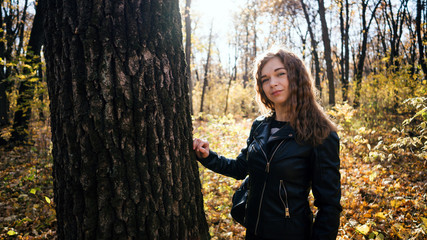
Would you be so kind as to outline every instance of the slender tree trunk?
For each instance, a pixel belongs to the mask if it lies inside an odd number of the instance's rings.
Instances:
[[[3,72],[4,71],[0,70],[0,128],[9,125],[9,119],[8,115],[9,109],[9,102],[7,96],[7,83],[5,78],[1,76]]]
[[[209,39],[207,57],[204,72],[204,76],[203,83],[201,100],[200,109],[200,113],[204,112],[203,111],[204,102],[204,98],[206,93],[206,89],[208,85],[208,79],[209,67],[211,51],[212,40],[212,36],[213,22],[212,22],[210,30]]]
[[[257,55],[257,18],[258,16],[256,8],[257,6],[253,7],[255,8],[253,14],[253,23],[252,27],[253,35],[253,45],[252,58],[251,60],[252,62]]]
[[[386,14],[388,24],[390,33],[390,56],[388,66],[394,66],[394,69],[397,70],[399,66],[399,62],[395,59],[399,56],[399,48],[401,41],[401,37],[403,33],[403,24],[405,20],[407,3],[408,3],[408,0],[402,0],[396,14],[393,13],[393,8],[391,0],[389,0],[387,4],[389,8],[389,14]]]
[[[346,0],[346,29],[345,48],[345,79],[346,79],[345,83],[343,87],[345,92],[345,101],[349,100],[348,99],[348,90],[349,80],[350,64],[350,60],[349,33],[349,27],[350,29],[349,21],[350,17],[349,4],[348,0]]]
[[[16,55],[18,56],[23,53],[22,52],[24,44],[25,22],[26,24],[27,18],[27,12],[28,4],[28,0],[25,0],[22,13],[22,18],[21,16],[20,22],[17,26],[17,30],[19,38],[19,43],[16,50]]]
[[[244,52],[244,66],[243,83],[243,87],[246,88],[247,84],[248,86],[249,78],[249,54],[250,56],[249,49],[249,37],[250,33],[249,26],[249,13],[246,13],[245,20],[246,18],[245,24],[244,22],[245,30],[245,34]]]
[[[34,96],[35,82],[28,79],[20,83],[19,92],[19,96],[17,100],[18,110],[15,112],[11,137],[9,141],[14,144],[27,143],[29,134],[29,123],[31,115],[31,102]],[[34,18],[29,40],[26,58],[30,60],[30,66],[35,67],[41,62],[40,57],[41,48],[44,42],[43,27],[43,19],[45,15],[45,10],[46,0],[37,0],[36,13]],[[30,74],[29,70],[25,67],[24,74]]]
[[[188,80],[189,88],[190,104],[191,114],[193,114],[192,94],[193,90],[193,84],[191,74],[191,45],[192,47],[191,40],[192,36],[191,23],[191,11],[190,13],[191,5],[191,0],[186,0],[185,17],[185,26],[186,32],[185,51],[187,67],[186,70]]]
[[[237,44],[238,40],[238,36],[237,31],[236,29],[236,41],[234,57],[234,66],[232,70],[233,71],[230,75],[232,76],[230,76],[227,88],[226,97],[226,105],[224,111],[224,115],[226,115],[228,110],[228,105],[230,90],[232,81],[236,81],[237,77],[237,69],[238,51],[238,46]]]
[[[321,22],[322,30],[322,37],[324,44],[324,52],[327,69],[327,74],[329,85],[329,104],[333,106],[334,104],[335,106],[335,95],[334,78],[332,61],[331,52],[331,47],[330,42],[329,33],[326,20],[324,4],[323,0],[318,0],[319,10],[319,14]]]
[[[58,239],[208,239],[208,229],[203,210],[203,201],[197,163],[191,150],[192,142],[192,131],[187,79],[186,75],[178,0],[141,2],[107,0],[100,1],[50,0],[47,2],[46,27],[46,50],[47,78],[50,101],[54,166],[54,197],[56,205]]]
[[[8,75],[8,68],[3,61],[9,59],[6,42],[4,41],[0,41],[0,58],[4,59],[0,65],[0,128],[6,127],[10,124],[9,117],[9,107],[10,103],[7,97],[7,92],[10,86],[9,82],[7,81]],[[2,0],[0,2],[0,25],[1,29],[0,34],[0,39],[5,38],[6,31],[5,26],[7,19],[7,14],[4,15],[3,7],[4,1]],[[7,145],[7,140],[0,136],[0,145]]]
[[[349,45],[348,41],[349,37],[349,5],[348,0],[345,0],[344,4],[344,0],[341,1],[340,12],[340,24],[342,40],[341,43],[342,48],[341,49],[342,54],[341,61],[341,67],[342,71],[341,75],[342,87],[342,98],[345,103],[348,99],[349,76]],[[345,10],[345,20],[344,17],[344,8]]]
[[[322,91],[320,79],[320,63],[317,50],[317,44],[318,44],[315,38],[314,33],[312,27],[312,23],[310,19],[310,17],[308,13],[307,8],[303,0],[300,0],[304,14],[307,24],[308,30],[310,35],[311,43],[311,51],[313,55],[314,62],[315,68],[315,85],[319,92],[321,98],[322,92]]]
[[[341,50],[340,63],[341,71],[340,71],[342,86],[343,84],[342,91],[342,96],[344,102],[346,97],[346,96],[344,88],[345,78],[345,53],[344,48],[345,48],[344,44],[345,40],[345,31],[344,12],[344,2],[345,1],[341,0],[339,2],[339,7],[340,11],[339,15],[340,23],[341,43]]]
[[[0,129],[9,125],[8,111],[9,109],[9,102],[7,98],[6,91],[7,93],[6,83],[4,79],[0,79]],[[0,136],[0,146],[4,145],[8,144],[7,143],[6,139],[5,139]],[[0,69],[0,73],[2,72]]]
[[[11,76],[13,67],[6,64],[15,62],[22,53],[24,42],[25,23],[27,20],[27,16],[28,0],[24,0],[24,4],[20,4],[19,1],[0,1],[0,22],[1,30],[0,37],[3,41],[0,41],[0,57],[3,63],[0,64],[0,108],[1,106],[0,115],[0,126],[4,127],[10,125],[9,116],[9,103],[6,92],[10,91],[10,88],[14,83],[8,79]],[[0,137],[0,145],[8,144],[7,140]],[[19,106],[20,110],[25,107]],[[18,102],[19,105],[22,102]]]
[[[426,1],[417,0],[417,6],[416,25],[417,43],[418,41],[419,63],[424,73],[424,79],[427,80],[427,62],[425,58],[424,51],[424,46],[423,42],[427,42],[426,25],[425,21],[423,25],[422,24],[422,10],[426,11],[425,9],[426,5]]]
[[[358,58],[357,67],[355,71],[355,97],[353,103],[354,107],[359,107],[360,103],[360,97],[361,83],[363,75],[364,64],[366,56],[367,45],[369,28],[375,15],[376,10],[381,2],[383,0],[378,0],[378,2],[376,3],[371,15],[369,22],[367,24],[366,17],[366,13],[369,0],[363,0],[361,1],[362,13],[362,45],[359,51]]]

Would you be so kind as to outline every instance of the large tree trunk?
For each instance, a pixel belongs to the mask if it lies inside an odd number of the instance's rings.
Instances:
[[[97,1],[49,0],[47,5],[46,26],[46,50],[47,78],[50,100],[54,165],[54,188],[58,227],[57,234],[59,239],[209,239],[208,229],[203,210],[203,201],[197,163],[191,151],[192,140],[190,108],[182,42],[181,23],[177,0],[155,1],[117,1],[113,0]]]
[[[322,37],[324,44],[324,53],[327,69],[327,76],[329,84],[329,104],[333,106],[334,104],[335,106],[335,95],[334,78],[332,61],[331,52],[331,47],[328,29],[326,20],[324,3],[323,0],[318,0],[319,10],[319,14],[321,22],[322,30]]]

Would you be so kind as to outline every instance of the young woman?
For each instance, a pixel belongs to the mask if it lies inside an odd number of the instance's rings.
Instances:
[[[209,143],[200,139],[194,139],[193,146],[199,161],[206,167],[218,173],[238,179],[244,179],[249,173],[249,192],[245,215],[246,239],[336,239],[339,225],[339,216],[342,209],[340,204],[339,141],[334,124],[330,120],[316,101],[312,79],[303,63],[296,55],[283,49],[265,53],[256,63],[254,74],[257,101],[270,113],[256,119],[253,124],[245,147],[236,159],[228,159],[215,153],[209,149]],[[308,199],[310,188],[315,198],[315,205],[318,209],[314,222]]]

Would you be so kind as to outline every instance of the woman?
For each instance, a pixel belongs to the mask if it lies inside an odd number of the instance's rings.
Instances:
[[[342,209],[340,204],[339,141],[334,124],[330,120],[316,101],[311,77],[304,64],[296,55],[283,49],[279,49],[265,54],[256,62],[254,76],[257,99],[261,106],[270,111],[268,115],[257,118],[253,123],[246,146],[236,159],[228,159],[215,153],[209,149],[209,143],[199,139],[194,139],[193,148],[199,161],[206,167],[216,172],[238,179],[242,179],[249,174],[249,191],[245,217],[246,239],[336,239],[339,225],[339,215]],[[308,196],[311,188],[315,199],[315,205],[318,209],[314,222],[309,205]]]

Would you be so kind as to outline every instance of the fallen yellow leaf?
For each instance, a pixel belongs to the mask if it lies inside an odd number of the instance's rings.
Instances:
[[[383,212],[379,212],[375,214],[375,217],[383,219],[386,219],[386,217],[384,213]]]
[[[356,231],[357,231],[362,234],[365,235],[367,235],[368,234],[370,230],[370,226],[369,226],[365,224],[364,225],[360,225],[356,227]]]
[[[424,231],[427,231],[427,218],[421,217],[421,218],[423,224],[421,226]]]

